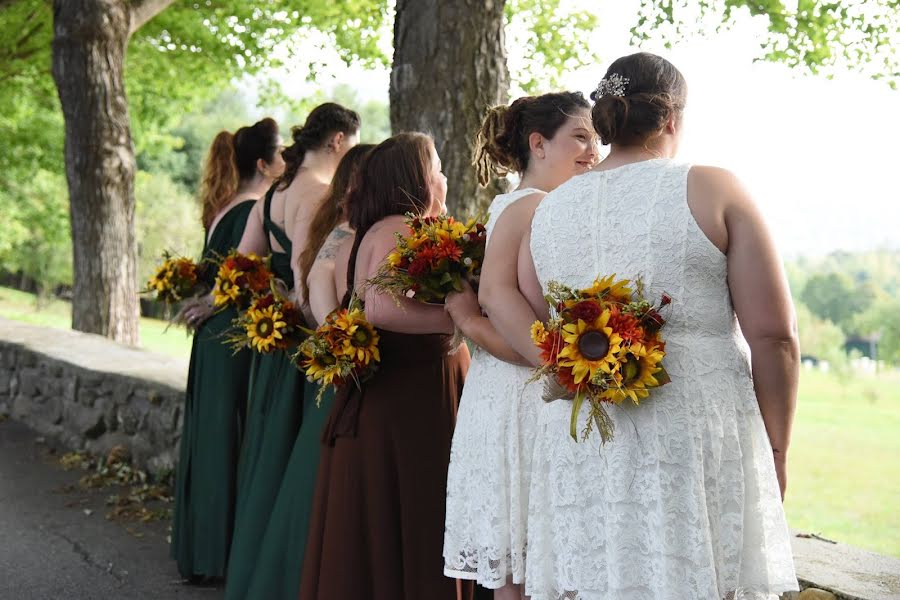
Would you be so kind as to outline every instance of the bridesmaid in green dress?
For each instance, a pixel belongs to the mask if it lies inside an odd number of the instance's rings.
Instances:
[[[291,350],[253,356],[247,415],[247,427],[240,454],[236,516],[226,587],[226,599],[244,598],[261,549],[261,541],[303,418],[305,375],[296,368],[290,357]],[[312,220],[325,200],[335,171],[344,154],[357,143],[360,121],[356,113],[337,104],[327,103],[313,109],[302,126],[292,130],[293,145],[283,152],[287,165],[282,178],[251,211],[239,248],[243,253],[272,254],[271,268],[277,278],[282,280],[295,299],[300,298],[298,257],[306,242]],[[308,322],[312,320],[307,306],[300,302]]]
[[[258,556],[247,588],[246,599],[267,598],[297,598],[318,463],[321,433],[334,396],[330,390],[325,393],[318,407],[315,401],[315,394],[311,389],[304,401],[301,426],[261,543]],[[313,219],[307,244],[299,259],[301,277],[305,275],[307,284],[300,286],[301,299],[309,303],[316,324],[323,322],[326,315],[337,307],[346,290],[346,269],[353,238],[347,220],[344,202],[349,183],[354,170],[371,145],[360,144],[349,150],[341,161],[333,178],[329,195]]]
[[[183,427],[175,488],[175,506],[172,533],[171,553],[182,577],[195,583],[224,576],[230,546],[235,504],[237,463],[247,392],[250,352],[245,350],[234,355],[219,337],[236,315],[232,308],[213,314],[210,295],[187,303],[182,313],[187,323],[195,328],[185,399]],[[265,119],[249,127],[243,127],[234,134],[224,131],[218,134],[209,151],[201,190],[202,220],[206,234],[203,259],[225,254],[239,243],[247,220],[255,202],[284,170],[285,163],[279,151],[281,141],[275,120]],[[211,288],[215,269],[207,269],[204,282]]]

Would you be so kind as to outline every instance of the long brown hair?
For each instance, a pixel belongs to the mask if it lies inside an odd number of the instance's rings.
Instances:
[[[305,282],[316,258],[322,246],[329,235],[340,222],[346,219],[346,197],[355,171],[367,153],[375,147],[373,144],[359,144],[348,150],[339,163],[331,182],[328,195],[322,203],[311,222],[306,246],[298,258],[298,263],[301,276],[300,289],[304,303],[308,302],[309,291]]]
[[[234,134],[223,130],[216,135],[209,149],[204,167],[200,192],[200,201],[202,209],[201,221],[204,227],[208,229],[221,209],[230,202],[235,195],[242,181],[252,179],[256,172],[258,158],[271,163],[277,150],[278,125],[272,118],[265,118],[251,126],[238,129]]]
[[[419,132],[403,132],[380,143],[366,155],[356,172],[347,198],[349,226],[355,230],[355,238],[348,265],[347,281],[349,294],[353,292],[356,259],[361,241],[372,226],[387,216],[404,214],[408,212],[420,215],[428,210],[432,202],[429,181],[432,166],[431,153],[434,143],[430,136]]]
[[[529,135],[535,131],[550,140],[577,109],[589,109],[590,105],[580,92],[559,92],[533,96],[521,97],[508,106],[500,105],[489,109],[476,137],[472,163],[480,184],[485,187],[493,176],[503,176],[510,172],[522,173],[528,168],[530,157]]]
[[[286,164],[285,172],[279,180],[277,189],[281,190],[285,189],[291,184],[305,157],[307,151],[319,149],[327,142],[329,137],[339,132],[349,135],[357,133],[360,128],[360,118],[357,113],[336,103],[329,102],[317,106],[310,112],[302,126],[294,127],[291,132],[293,143],[282,153]]]

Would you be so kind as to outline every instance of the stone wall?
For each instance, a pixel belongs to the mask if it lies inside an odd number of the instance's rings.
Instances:
[[[187,362],[123,346],[96,335],[31,326],[0,318],[0,414],[6,414],[71,449],[85,450],[101,455],[117,444],[131,449],[134,464],[157,475],[174,467],[182,422]],[[183,335],[177,331],[172,331],[170,335]]]

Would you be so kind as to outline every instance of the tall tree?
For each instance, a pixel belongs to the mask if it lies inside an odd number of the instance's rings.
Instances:
[[[391,126],[394,131],[415,130],[432,134],[450,185],[448,200],[451,212],[475,206],[480,192],[471,166],[473,135],[486,108],[505,101],[509,83],[503,32],[505,0],[397,0],[394,30],[394,54],[390,85],[390,106]]]
[[[134,184],[135,164],[124,78],[125,55],[130,35],[174,0],[143,0],[130,3],[123,0],[85,0],[79,3],[62,0],[54,0],[54,35],[52,49],[52,71],[57,87],[65,121],[65,150],[66,174],[69,187],[74,273],[73,329],[101,334],[126,344],[137,344],[139,309],[136,275],[136,248],[134,232]]]
[[[238,0],[203,5],[162,0],[53,0],[52,70],[65,120],[65,163],[69,189],[74,267],[73,328],[98,333],[128,344],[138,343],[138,313],[134,225],[134,152],[126,91],[126,51],[135,37],[140,67],[129,86],[136,94],[145,125],[170,119],[175,104],[201,101],[215,86],[240,73],[248,73],[277,63],[270,55],[275,45],[304,29],[319,27],[328,32],[346,60],[379,57],[373,32],[381,23],[386,9],[382,0],[338,0],[328,3],[311,0],[273,0],[259,8]],[[3,0],[0,4],[0,26],[4,25],[3,17],[25,8],[40,11],[46,0]],[[160,13],[166,14],[139,36],[134,34]],[[192,73],[187,77],[172,66],[179,63]],[[158,95],[158,86],[165,81],[167,94]],[[21,48],[15,47],[17,61],[24,62]]]
[[[526,41],[535,60],[528,58],[525,62],[547,77],[541,83],[525,74],[518,83],[528,92],[551,91],[546,85],[555,86],[562,69],[580,67],[596,57],[588,51],[586,36],[578,35],[594,28],[597,19],[587,12],[562,9],[560,0],[397,0],[394,28],[394,53],[390,84],[390,114],[392,131],[417,130],[432,133],[450,185],[447,202],[451,212],[475,211],[485,208],[492,195],[504,189],[504,182],[497,180],[486,190],[478,186],[471,163],[474,138],[487,108],[507,101],[510,79],[506,58],[505,27],[513,18],[532,31]]]

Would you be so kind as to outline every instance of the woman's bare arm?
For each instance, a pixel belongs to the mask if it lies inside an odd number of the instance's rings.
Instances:
[[[488,318],[482,314],[476,294],[468,283],[464,282],[462,292],[449,294],[445,302],[445,307],[455,324],[467,338],[494,356],[506,362],[527,366],[531,366],[510,345],[499,333]]]
[[[400,333],[439,333],[448,334],[454,332],[453,322],[446,313],[443,306],[428,305],[405,298],[394,298],[367,285],[364,294],[365,308],[367,320],[376,327]],[[408,228],[399,220],[395,226],[385,226],[368,234],[363,244],[367,248],[360,248],[360,258],[365,254],[364,264],[357,264],[356,290],[364,286],[364,279],[374,275],[387,256],[396,247],[394,232],[408,233]]]
[[[529,195],[518,200],[504,210],[493,229],[486,253],[479,292],[479,299],[494,326],[516,352],[530,364],[536,366],[540,364],[540,352],[530,339],[530,326],[537,318],[533,308],[521,291],[518,276],[519,254],[528,248],[522,248],[522,240],[530,230],[531,222],[535,209],[544,197],[543,193]],[[529,249],[527,258],[531,259]]]
[[[307,278],[310,310],[317,324],[323,323],[326,316],[340,304],[341,298],[338,293],[335,283],[336,255],[341,245],[349,239],[352,243],[352,234],[342,229],[336,229],[329,236],[317,255]]]
[[[753,200],[734,175],[724,170],[707,167],[694,167],[689,178],[689,189],[701,199],[705,196],[712,202],[721,202],[727,236],[724,241],[727,249],[728,283],[736,315],[751,351],[751,365],[756,396],[774,454],[782,497],[786,487],[786,460],[796,406],[799,375],[799,345],[794,308],[781,260],[764,220]]]

